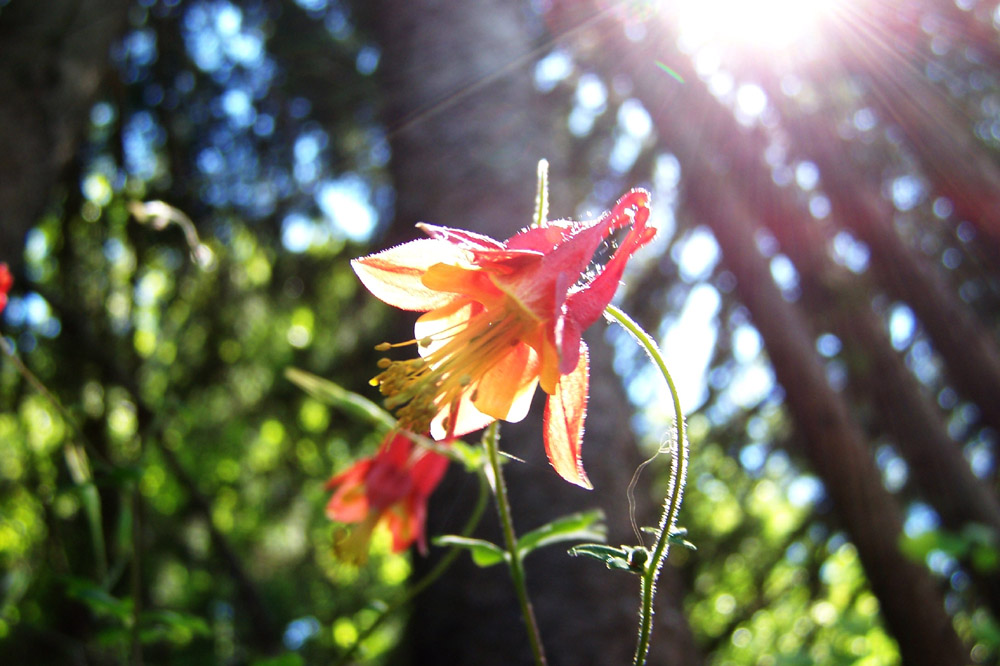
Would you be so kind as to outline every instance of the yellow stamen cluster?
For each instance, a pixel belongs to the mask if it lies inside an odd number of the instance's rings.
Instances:
[[[453,420],[459,401],[463,394],[470,391],[474,394],[482,377],[514,347],[535,323],[529,318],[514,316],[507,312],[498,318],[491,317],[487,311],[470,318],[467,322],[421,339],[396,344],[382,343],[375,348],[380,351],[415,344],[426,350],[434,349],[418,358],[396,361],[385,358],[379,359],[378,366],[384,370],[371,381],[372,385],[378,385],[381,393],[386,396],[385,405],[388,410],[394,410],[401,426],[415,432],[426,432],[437,415],[451,408],[448,419]]]

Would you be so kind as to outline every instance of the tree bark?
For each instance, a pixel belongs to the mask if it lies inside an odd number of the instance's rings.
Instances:
[[[25,234],[41,215],[63,170],[74,158],[88,121],[88,111],[108,72],[110,46],[124,31],[129,4],[128,0],[48,0],[41,2],[15,0],[0,10],[0,91],[0,196],[3,222],[0,226],[0,260],[7,261],[16,274],[20,272]]]
[[[522,5],[495,0],[458,3],[380,1],[370,6],[371,26],[384,51],[380,65],[386,104],[385,117],[393,154],[391,169],[396,185],[396,224],[389,234],[394,242],[414,237],[411,225],[420,220],[469,229],[503,239],[530,223],[534,204],[536,162],[545,157],[552,163],[552,217],[568,216],[565,149],[560,143],[564,116],[550,112],[532,88],[532,30]],[[601,339],[601,323],[588,336],[591,347],[591,390],[583,461],[596,489],[591,494],[562,482],[548,465],[542,447],[540,394],[530,415],[521,423],[501,426],[501,447],[527,463],[506,465],[517,529],[522,533],[566,513],[601,506],[608,516],[611,543],[632,542],[624,491],[640,457],[629,427],[629,410],[611,366],[611,351]],[[550,664],[628,664],[634,651],[638,608],[638,580],[608,571],[597,561],[569,558],[563,548],[553,547],[532,554],[527,561],[527,581]],[[530,654],[509,579],[504,568],[476,569],[466,556],[415,602],[405,656],[412,663],[499,665],[530,663]],[[663,583],[650,663],[700,663],[690,632],[670,591],[679,587],[671,581]],[[470,503],[471,483],[466,474],[452,472],[430,503],[431,533],[456,532]],[[483,536],[499,542],[497,532],[488,527]],[[490,513],[483,523],[496,522]],[[413,325],[409,316],[402,327]]]

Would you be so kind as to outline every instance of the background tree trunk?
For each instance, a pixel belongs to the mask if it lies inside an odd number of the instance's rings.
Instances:
[[[52,200],[52,190],[63,170],[74,160],[88,120],[88,111],[110,68],[109,50],[112,44],[125,29],[129,0],[48,0],[44,2],[15,0],[0,10],[0,128],[0,209],[3,213],[3,222],[0,226],[0,259],[8,262],[16,273],[20,272],[25,234]]]

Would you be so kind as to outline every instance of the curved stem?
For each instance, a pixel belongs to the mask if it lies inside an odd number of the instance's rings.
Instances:
[[[452,547],[445,554],[427,574],[409,588],[403,595],[387,606],[375,620],[365,630],[361,632],[352,646],[335,662],[335,666],[346,664],[361,645],[391,614],[407,604],[444,574],[464,550],[457,547]],[[470,536],[478,525],[485,510],[489,495],[489,488],[485,473],[478,473],[479,491],[473,510],[460,533],[463,536]]]
[[[502,528],[508,559],[509,569],[528,634],[529,641],[536,666],[545,666],[546,660],[536,620],[527,592],[525,575],[512,520],[506,485],[502,473],[498,442],[498,426],[496,421],[492,423],[484,436],[483,443],[486,448],[489,467],[488,471]]]
[[[672,397],[676,422],[676,445],[672,453],[670,483],[652,552],[641,578],[641,598],[639,634],[634,660],[635,665],[644,664],[648,652],[652,626],[653,604],[656,584],[661,567],[669,552],[669,539],[674,530],[681,503],[687,470],[688,450],[684,419],[678,392],[656,343],[641,327],[617,307],[610,305],[605,310],[607,316],[622,326],[644,349],[664,377]]]

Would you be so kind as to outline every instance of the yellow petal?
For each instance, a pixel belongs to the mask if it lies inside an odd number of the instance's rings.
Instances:
[[[538,380],[538,356],[527,344],[519,343],[486,372],[478,384],[474,404],[479,411],[495,418],[513,422],[519,421],[524,418],[530,406],[530,401]]]

